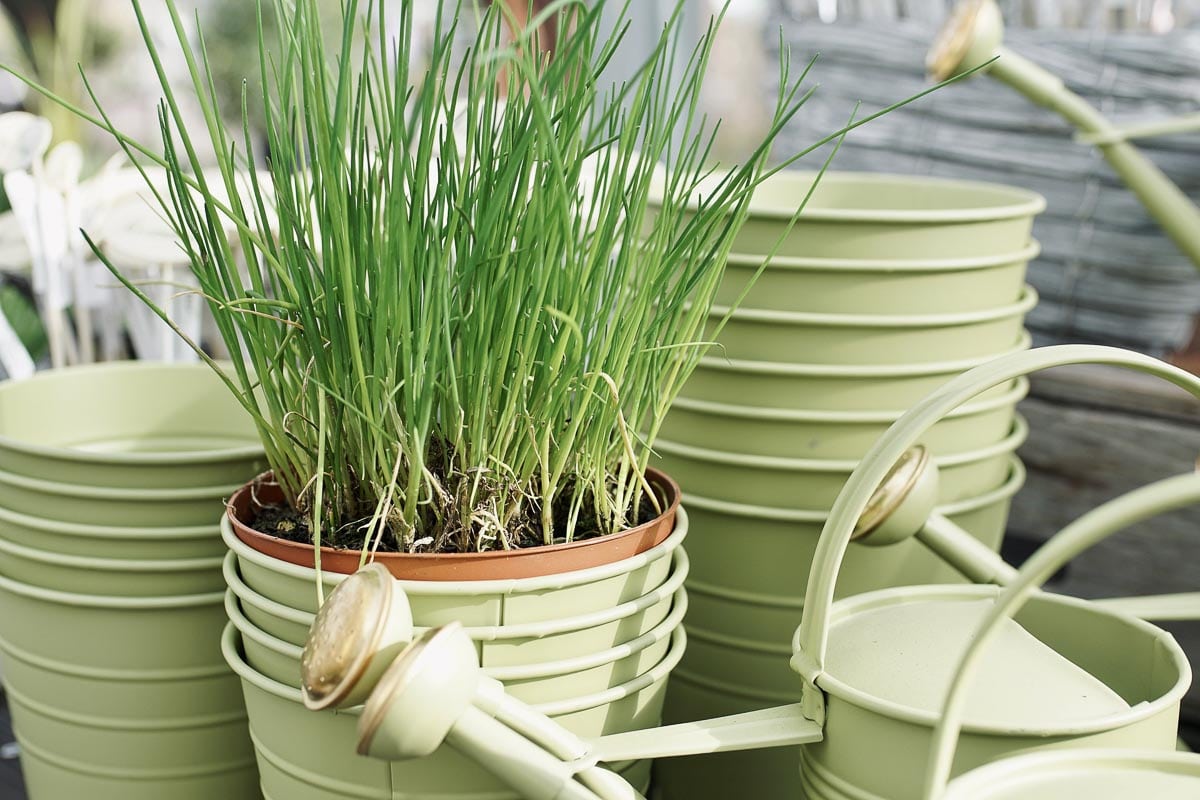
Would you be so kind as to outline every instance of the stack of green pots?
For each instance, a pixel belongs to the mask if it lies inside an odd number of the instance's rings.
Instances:
[[[667,679],[685,651],[682,621],[687,609],[687,557],[680,545],[688,531],[687,513],[678,510],[674,532],[659,545],[636,556],[603,566],[530,578],[466,581],[398,581],[396,587],[405,593],[417,631],[459,620],[476,644],[484,671],[504,683],[508,691],[582,736],[590,737],[660,725]],[[236,535],[226,517],[222,530],[231,551],[224,565],[229,589],[225,599],[230,622],[223,640],[226,659],[242,679],[266,800],[396,800],[400,798],[518,800],[497,778],[446,746],[424,758],[391,764],[357,754],[359,706],[343,711],[308,711],[302,702],[300,658],[317,608],[316,571],[288,563],[251,548]],[[616,766],[630,782],[645,792],[650,780],[650,761],[638,761]],[[324,571],[320,576],[328,592],[347,576]]]
[[[226,497],[263,466],[254,425],[208,366],[119,363],[59,370],[0,384],[0,658],[30,800],[211,800],[250,800],[261,797],[238,680],[222,659],[219,644],[223,623],[221,559],[225,549],[216,523]]]
[[[675,723],[798,701],[801,684],[788,665],[791,637],[801,615],[810,562],[827,511],[856,464],[872,443],[914,402],[964,370],[1030,344],[1022,323],[1037,296],[1024,282],[1026,264],[1038,251],[1030,236],[1032,220],[1045,204],[1036,194],[995,185],[851,173],[826,173],[790,232],[787,227],[814,182],[811,174],[780,172],[761,185],[751,203],[750,216],[735,242],[706,337],[718,341],[683,389],[661,429],[656,465],[680,482],[692,520],[687,653],[673,679],[667,707],[667,720]],[[1025,475],[1014,453],[1027,431],[1014,409],[1029,387],[1023,378],[991,391],[938,423],[926,440],[941,469],[941,511],[993,549],[1001,543],[1010,500]],[[659,786],[665,798],[729,797],[749,770],[779,798],[799,796],[795,751],[764,751],[661,761]],[[948,582],[962,579],[914,540],[882,549],[856,548],[847,557],[838,590],[850,594],[898,585]]]

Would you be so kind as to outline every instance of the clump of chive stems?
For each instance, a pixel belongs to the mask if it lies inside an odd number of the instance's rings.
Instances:
[[[439,13],[424,65],[416,65],[413,3],[400,3],[398,20],[387,19],[380,0],[342,0],[340,34],[327,42],[317,0],[259,0],[260,99],[243,90],[242,119],[253,101],[264,105],[266,152],[257,152],[248,124],[227,129],[202,38],[191,42],[174,0],[166,1],[207,124],[203,134],[188,130],[138,0],[132,0],[165,94],[159,109],[162,148],[150,148],[122,135],[107,115],[75,111],[110,130],[133,160],[166,168],[166,187],[146,177],[181,242],[233,363],[225,369],[202,352],[255,420],[271,467],[289,505],[311,523],[315,543],[416,552],[466,552],[557,543],[619,531],[662,502],[645,479],[655,437],[672,400],[710,344],[709,312],[734,236],[744,220],[752,190],[765,178],[771,141],[807,98],[785,59],[766,134],[741,167],[712,169],[715,128],[699,109],[719,15],[693,48],[683,47],[682,0],[650,55],[629,80],[613,86],[603,78],[628,28],[628,2],[615,29],[602,22],[603,2],[559,0],[515,34],[503,2],[481,11],[468,0]],[[553,58],[538,51],[536,29],[553,18],[559,42]],[[205,169],[192,136],[209,136],[216,168]],[[475,35],[464,55],[455,44],[468,25]],[[275,17],[276,36],[267,35],[262,3]],[[149,304],[146,295],[105,260],[119,279]]]

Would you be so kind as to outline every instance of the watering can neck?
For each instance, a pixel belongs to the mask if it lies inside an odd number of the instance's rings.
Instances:
[[[1033,102],[1055,112],[1082,133],[1101,136],[1102,143],[1096,145],[1109,164],[1141,202],[1149,213],[1191,261],[1200,269],[1200,210],[1158,167],[1137,148],[1119,136],[1119,129],[1082,98],[1068,89],[1061,79],[1041,67],[999,45],[994,52],[998,57],[986,71],[989,75],[1008,85]]]

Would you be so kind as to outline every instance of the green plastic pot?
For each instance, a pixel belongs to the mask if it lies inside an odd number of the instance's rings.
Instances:
[[[826,514],[814,513],[770,516],[770,509],[756,510],[733,507],[693,497],[688,500],[693,527],[688,546],[694,565],[687,582],[691,601],[688,619],[689,646],[677,674],[680,678],[752,702],[743,711],[764,704],[797,702],[801,684],[788,665],[792,636],[803,612],[805,581],[796,577],[796,565],[811,565]],[[908,540],[888,548],[853,547],[847,552],[837,588],[839,598],[893,586],[962,582],[962,577],[917,541]],[[1023,485],[1026,472],[1015,455],[1010,462],[1011,475],[1004,487],[986,495],[938,509],[992,550],[998,549],[1004,534],[1010,500]],[[668,705],[668,717],[695,719],[695,710]]]
[[[63,555],[48,551],[17,545],[0,538],[0,574],[15,577],[30,585],[48,589],[98,595],[129,597],[158,597],[201,594],[219,591],[224,586],[221,574],[221,557],[172,560],[131,560]]]
[[[558,702],[577,695],[598,693],[635,679],[651,669],[665,657],[673,633],[680,625],[687,610],[687,594],[681,587],[665,604],[670,612],[649,630],[605,649],[545,662],[531,662],[484,669],[488,675],[504,682],[510,693],[528,703]],[[228,591],[225,602],[227,614],[240,635],[247,663],[266,677],[289,686],[300,687],[302,647],[272,636],[254,625],[242,611],[236,596]],[[477,642],[476,646],[486,651],[488,642]]]
[[[160,560],[169,561],[220,557],[228,550],[221,540],[218,526],[210,519],[208,524],[186,527],[111,527],[59,522],[19,513],[0,507],[0,540],[19,546],[67,556],[125,560]]]
[[[515,796],[481,767],[443,747],[427,758],[401,762],[383,762],[356,755],[358,708],[347,712],[310,712],[303,707],[300,691],[266,678],[246,664],[235,629],[230,624],[222,639],[223,651],[232,668],[241,678],[266,796],[291,800],[315,800],[419,798],[430,800],[445,798],[516,800]],[[537,707],[581,736],[655,726],[659,722],[666,679],[682,651],[685,641],[679,628],[667,657],[639,679],[610,691]],[[645,790],[649,763],[627,765],[621,772]]]
[[[1001,352],[978,358],[916,364],[848,366],[833,364],[811,364],[730,360],[718,352],[702,358],[679,395],[691,400],[719,404],[813,411],[889,411],[910,406],[955,376],[997,356],[1029,349],[1029,333],[1022,332],[1017,343]],[[1016,383],[1008,383],[981,395],[980,400],[1008,393]]]
[[[1021,336],[1026,313],[1037,304],[1037,292],[1029,286],[1016,303],[977,311],[914,315],[824,314],[774,311],[712,306],[702,339],[718,342],[711,355],[746,361],[842,365],[916,364],[983,357],[1008,350]],[[718,336],[717,325],[728,317]]]
[[[48,524],[63,522],[75,525],[111,527],[148,527],[157,528],[211,525],[213,518],[221,513],[224,500],[240,488],[241,484],[177,489],[115,489],[31,478],[0,470],[0,506],[16,513],[40,518]]]
[[[504,626],[544,622],[580,615],[610,611],[613,607],[634,601],[663,584],[673,572],[674,554],[688,533],[687,513],[680,511],[673,532],[661,544],[634,557],[600,567],[538,578],[494,581],[398,581],[396,585],[407,594],[416,626],[433,627],[456,620],[468,626]],[[227,516],[221,522],[222,538],[237,557],[238,574],[247,586],[260,595],[279,604],[310,613],[317,612],[316,571],[271,558],[245,545],[233,534]],[[319,578],[328,590],[344,580],[346,576],[323,571]]]
[[[660,430],[660,435],[674,443],[754,456],[795,458],[843,459],[860,457],[881,434],[902,415],[903,411],[810,411],[709,403],[680,396],[675,400]],[[953,455],[987,447],[1005,438],[1012,428],[1016,404],[1028,394],[1029,382],[1021,379],[1006,393],[965,405],[949,414],[928,432],[923,443],[936,455]]]
[[[493,626],[470,626],[467,634],[476,641],[481,663],[488,667],[525,667],[545,662],[589,658],[597,652],[609,650],[652,631],[674,616],[686,601],[682,587],[689,570],[689,561],[683,550],[676,550],[676,565],[666,580],[643,595],[601,610],[549,620]],[[230,617],[236,623],[240,615],[244,620],[238,626],[243,634],[251,665],[278,680],[277,673],[268,672],[255,660],[259,654],[254,645],[268,643],[256,641],[255,633],[245,628],[248,624],[263,635],[292,648],[303,647],[315,616],[307,612],[292,610],[291,614],[275,616],[280,607],[253,591],[237,576],[234,564],[227,560],[226,571],[231,597],[237,599],[236,607],[229,609],[230,597],[225,600]],[[297,680],[300,672],[289,665],[282,674],[292,675],[283,682]],[[266,621],[266,626],[256,625],[255,618]],[[416,626],[417,634],[426,630],[427,626]]]
[[[733,241],[733,252],[807,258],[903,260],[977,258],[1019,252],[1029,244],[1033,217],[1046,208],[1044,198],[1030,192],[1006,186],[926,177],[826,172],[814,190],[817,174],[783,170],[762,183],[750,201],[749,217]],[[778,242],[811,189],[813,195],[782,242]],[[650,215],[655,213],[653,197]]]
[[[1128,800],[1132,798],[1153,798],[1157,800],[1187,800],[1200,796],[1200,758],[1194,754],[1139,750],[1085,749],[1068,751],[1037,752],[1011,757],[979,768],[954,780],[941,797],[945,800],[1061,800],[1074,797],[1090,800]]]
[[[662,462],[655,465],[675,476],[687,494],[730,503],[796,510],[817,510],[830,507],[858,462],[854,460],[823,460],[750,456],[683,445],[660,438],[654,446]],[[941,473],[940,501],[944,504],[979,496],[1002,486],[1009,476],[1010,456],[1025,440],[1029,426],[1018,414],[1009,437],[989,447],[936,459]]]
[[[161,364],[146,362],[117,362],[46,371],[22,381],[6,381],[0,385],[0,470],[25,477],[79,485],[130,489],[183,488],[240,484],[265,468],[262,450],[253,421],[210,368],[201,364]]]
[[[1040,247],[1034,242],[1018,250],[969,258],[945,259],[932,252],[916,260],[773,257],[759,274],[765,257],[735,253],[728,257],[724,276],[715,296],[716,304],[750,309],[837,314],[935,314],[982,310],[1019,301],[1028,262],[1037,257]],[[740,297],[753,280],[748,293]]]

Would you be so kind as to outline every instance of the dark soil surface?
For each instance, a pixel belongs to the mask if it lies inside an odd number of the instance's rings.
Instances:
[[[306,545],[312,545],[312,532],[309,518],[282,504],[263,505],[249,526],[261,533]],[[331,537],[326,532],[323,536],[325,544],[338,549],[358,549],[363,539],[363,533],[359,525],[352,525],[342,529]],[[583,514],[578,522],[573,541],[582,541],[600,536],[595,519]],[[648,522],[658,515],[650,499],[643,497],[638,513],[638,524]],[[397,552],[400,548],[397,537],[389,531],[385,533],[380,542],[379,552]],[[539,534],[531,534],[526,540],[518,543],[517,547],[532,547],[544,544]],[[556,532],[556,540],[563,539],[563,535]]]

